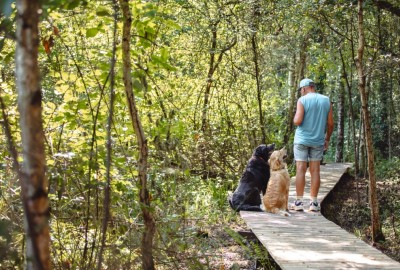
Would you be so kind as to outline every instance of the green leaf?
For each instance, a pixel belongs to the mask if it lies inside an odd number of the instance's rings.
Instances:
[[[167,61],[169,57],[169,51],[165,48],[161,48],[160,50],[161,58],[165,61]]]
[[[143,16],[143,17],[154,18],[157,13],[157,10],[151,10],[149,11],[144,13]]]
[[[109,16],[110,14],[107,8],[106,8],[102,6],[98,7],[96,11],[96,15],[101,16]]]
[[[140,91],[143,90],[143,86],[140,81],[136,79],[136,80],[133,81],[133,88]]]
[[[86,33],[86,37],[92,37],[96,36],[99,31],[99,29],[97,28],[90,28],[88,29],[87,29]]]
[[[157,64],[164,68],[164,69],[169,70],[177,70],[174,67],[167,63],[167,61],[158,56],[152,55],[152,62],[155,64]]]
[[[80,0],[74,0],[76,1],[72,1],[66,4],[65,7],[66,9],[71,10],[79,6],[80,4]]]
[[[86,109],[88,106],[85,100],[81,100],[78,102],[77,109]]]
[[[14,53],[12,53],[14,52],[10,53],[5,56],[3,61],[8,64],[12,61],[14,60]]]
[[[172,20],[166,20],[166,25],[170,26],[171,27],[176,29],[177,30],[181,30],[181,26],[176,23]]]

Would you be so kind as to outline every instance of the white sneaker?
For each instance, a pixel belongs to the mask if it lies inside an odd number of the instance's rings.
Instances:
[[[312,202],[311,200],[310,205],[310,206],[309,210],[314,212],[318,212],[320,211],[320,207],[318,202]]]
[[[298,200],[297,199],[293,205],[292,204],[292,209],[296,211],[304,211],[304,206],[302,201]]]

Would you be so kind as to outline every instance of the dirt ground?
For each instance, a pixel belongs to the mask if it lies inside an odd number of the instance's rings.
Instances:
[[[368,181],[365,179],[356,181],[352,175],[345,174],[341,180],[330,194],[324,201],[322,214],[327,218],[358,237],[369,244],[371,244],[370,213],[368,206]],[[233,236],[225,230],[216,230],[210,235],[208,240],[212,240],[216,244],[206,268],[223,270],[230,269],[234,270],[243,269],[280,269],[274,263],[272,259],[260,260],[257,261],[256,258],[268,257],[266,250],[254,240]],[[378,197],[380,204],[380,213],[385,213],[381,217],[385,241],[373,244],[375,247],[390,257],[400,262],[400,237],[399,233],[400,221],[400,215],[397,204],[400,193],[400,188],[398,184],[390,186],[378,182]],[[247,231],[246,224],[232,224],[231,229],[234,231]]]

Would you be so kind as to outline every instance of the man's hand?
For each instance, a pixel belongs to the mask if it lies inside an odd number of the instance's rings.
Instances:
[[[326,152],[329,146],[329,140],[325,139],[324,146],[324,152]]]

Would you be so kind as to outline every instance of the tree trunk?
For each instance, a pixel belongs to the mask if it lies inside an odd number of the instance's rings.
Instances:
[[[358,146],[359,150],[358,155],[356,158],[360,160],[360,176],[363,177],[368,177],[367,167],[366,148],[366,143],[365,126],[364,121],[363,110],[364,109],[360,108],[360,118],[361,116],[359,127],[359,133],[360,135],[358,141]]]
[[[343,158],[344,138],[344,122],[345,114],[344,110],[345,102],[345,92],[344,85],[345,75],[343,70],[342,69],[338,85],[338,93],[337,114],[338,112],[337,119],[338,117],[337,126],[337,140],[336,147],[335,162],[343,162]]]
[[[97,263],[97,270],[101,270],[102,268],[103,254],[105,246],[108,224],[110,213],[111,181],[111,173],[112,151],[112,128],[114,108],[115,94],[115,64],[116,60],[117,24],[117,10],[118,8],[116,0],[113,0],[114,12],[114,18],[113,41],[112,54],[110,68],[110,91],[109,112],[107,124],[107,143],[106,147],[107,151],[106,164],[106,184],[104,190],[103,209],[102,232],[101,244],[99,252],[99,257]]]
[[[41,108],[42,96],[40,86],[40,77],[38,63],[38,48],[39,42],[38,27],[40,3],[36,0],[16,0],[17,14],[17,22],[16,35],[17,39],[16,54],[16,77],[18,93],[18,105],[20,116],[21,133],[24,163],[22,167],[21,178],[22,197],[25,217],[26,245],[26,259],[27,269],[50,269],[50,251],[49,247],[50,241],[48,220],[49,218],[49,205],[47,189],[47,181],[45,173],[45,160],[44,135],[42,121],[42,106]]]
[[[262,133],[261,143],[266,144],[266,133],[263,113],[262,106],[262,100],[260,80],[259,63],[258,51],[257,40],[258,24],[258,20],[260,16],[260,7],[258,1],[254,1],[253,6],[253,16],[251,26],[251,30],[253,33],[251,37],[251,41],[252,47],[253,57],[255,76],[256,81],[257,95],[259,115],[259,120],[261,135]]]
[[[292,147],[288,146],[290,138],[290,137],[293,132],[294,127],[293,120],[296,108],[295,103],[296,105],[296,96],[297,92],[296,81],[296,74],[295,70],[296,66],[296,55],[294,54],[292,58],[292,62],[290,64],[288,79],[289,95],[288,113],[287,120],[286,128],[284,136],[284,145],[286,145],[286,148],[288,152],[288,159],[289,157],[288,163],[292,162],[293,152]]]
[[[210,53],[209,68],[207,76],[207,80],[206,85],[204,96],[202,112],[202,120],[201,129],[204,134],[207,131],[208,127],[208,119],[207,115],[208,113],[209,101],[211,90],[214,72],[215,72],[215,56],[217,48],[217,28],[218,22],[214,22],[216,23],[211,24],[211,31],[212,33]]]
[[[264,119],[262,108],[262,99],[260,81],[259,67],[258,60],[258,52],[256,38],[256,34],[255,32],[252,36],[252,41],[253,59],[255,67],[255,75],[257,91],[257,95],[259,114],[259,120],[260,128],[262,136],[261,143],[265,144],[266,142],[266,135]]]
[[[299,60],[298,65],[296,65],[296,55],[294,55],[292,60],[291,67],[289,74],[289,82],[290,94],[288,114],[286,128],[287,126],[284,136],[284,145],[286,145],[288,149],[293,149],[288,145],[290,137],[293,132],[294,128],[293,123],[293,119],[296,109],[296,101],[300,94],[297,90],[298,82],[306,77],[305,76],[307,57],[308,37],[308,33],[304,38],[302,43],[300,47]],[[293,150],[288,150],[288,156],[293,157],[289,152]],[[292,160],[287,160],[290,162]]]
[[[379,115],[379,121],[376,122],[373,128],[376,132],[374,138],[374,143],[376,150],[380,153],[383,158],[387,159],[389,155],[389,123],[390,97],[391,99],[389,88],[390,81],[389,74],[389,69],[387,65],[383,65],[379,69],[379,85],[378,90],[379,100],[381,104],[384,104],[384,106],[376,106],[377,113],[374,115]],[[376,17],[377,21],[379,52],[381,56],[385,56],[389,49],[387,43],[388,37],[389,35],[385,27],[382,27],[381,17],[384,16],[379,8]]]
[[[391,74],[390,77],[390,86],[389,91],[390,91],[389,95],[390,97],[389,101],[388,116],[388,123],[389,127],[388,132],[388,156],[390,162],[392,159],[392,118],[393,118],[392,114],[394,110],[393,109],[393,99],[394,101],[393,92],[393,74]]]
[[[348,94],[349,109],[350,117],[350,124],[349,124],[351,131],[353,142],[354,160],[355,168],[355,172],[356,178],[358,177],[359,173],[359,153],[358,142],[356,137],[355,118],[352,97],[352,88],[351,84],[349,80],[349,76],[347,72],[346,67],[345,61],[342,52],[342,50],[339,50],[339,51],[341,58],[342,65],[343,79],[345,80]],[[350,77],[352,77],[352,73],[351,71]]]
[[[209,136],[208,132],[209,132],[208,114],[209,110],[211,90],[213,85],[213,78],[214,74],[222,60],[224,54],[229,50],[235,45],[237,41],[236,37],[234,37],[232,43],[228,44],[225,48],[221,49],[219,55],[217,57],[218,47],[218,40],[217,29],[220,19],[215,19],[210,23],[211,35],[211,47],[209,51],[210,53],[209,67],[207,76],[207,80],[205,90],[202,111],[202,120],[201,129],[203,136],[204,143],[200,144],[201,159],[202,159],[203,174],[206,175],[208,170],[207,169],[208,144],[206,143],[208,139],[207,136]]]
[[[296,83],[297,86],[298,84],[298,82],[303,79],[305,78],[306,65],[307,57],[307,49],[309,42],[308,43],[309,35],[308,33],[304,38],[302,43],[301,45],[299,57],[299,67],[298,73],[299,77]],[[292,118],[291,122],[293,120]]]
[[[218,64],[219,63],[215,64],[215,59],[217,47],[217,27],[219,20],[210,24],[211,32],[211,43],[209,63],[209,68],[207,76],[207,80],[205,88],[204,98],[203,102],[201,122],[201,130],[203,137],[203,143],[199,144],[200,148],[201,158],[203,172],[204,176],[208,170],[207,165],[208,147],[206,142],[209,140],[207,139],[208,135],[209,127],[208,122],[208,113],[209,109],[210,97],[214,73]]]
[[[363,20],[363,0],[358,0],[358,30],[359,36],[358,51],[356,63],[358,74],[358,86],[361,98],[363,114],[364,118],[368,164],[369,184],[369,202],[371,209],[372,235],[372,241],[375,242],[385,239],[384,238],[381,228],[378,203],[377,199],[376,184],[374,160],[374,154],[372,137],[371,122],[368,106],[368,101],[366,91],[366,76],[364,70],[363,58],[365,42]]]
[[[155,232],[155,222],[150,207],[150,199],[149,192],[147,187],[148,151],[147,139],[144,133],[141,123],[135,100],[132,83],[131,72],[130,43],[131,39],[131,31],[132,17],[129,5],[129,0],[119,0],[123,15],[123,27],[122,48],[123,70],[123,78],[129,111],[132,123],[136,136],[139,148],[139,158],[138,163],[139,181],[137,184],[139,188],[140,198],[140,204],[143,216],[145,227],[142,237],[141,247],[142,257],[142,265],[143,269],[148,270],[155,269],[153,254],[153,240]]]

